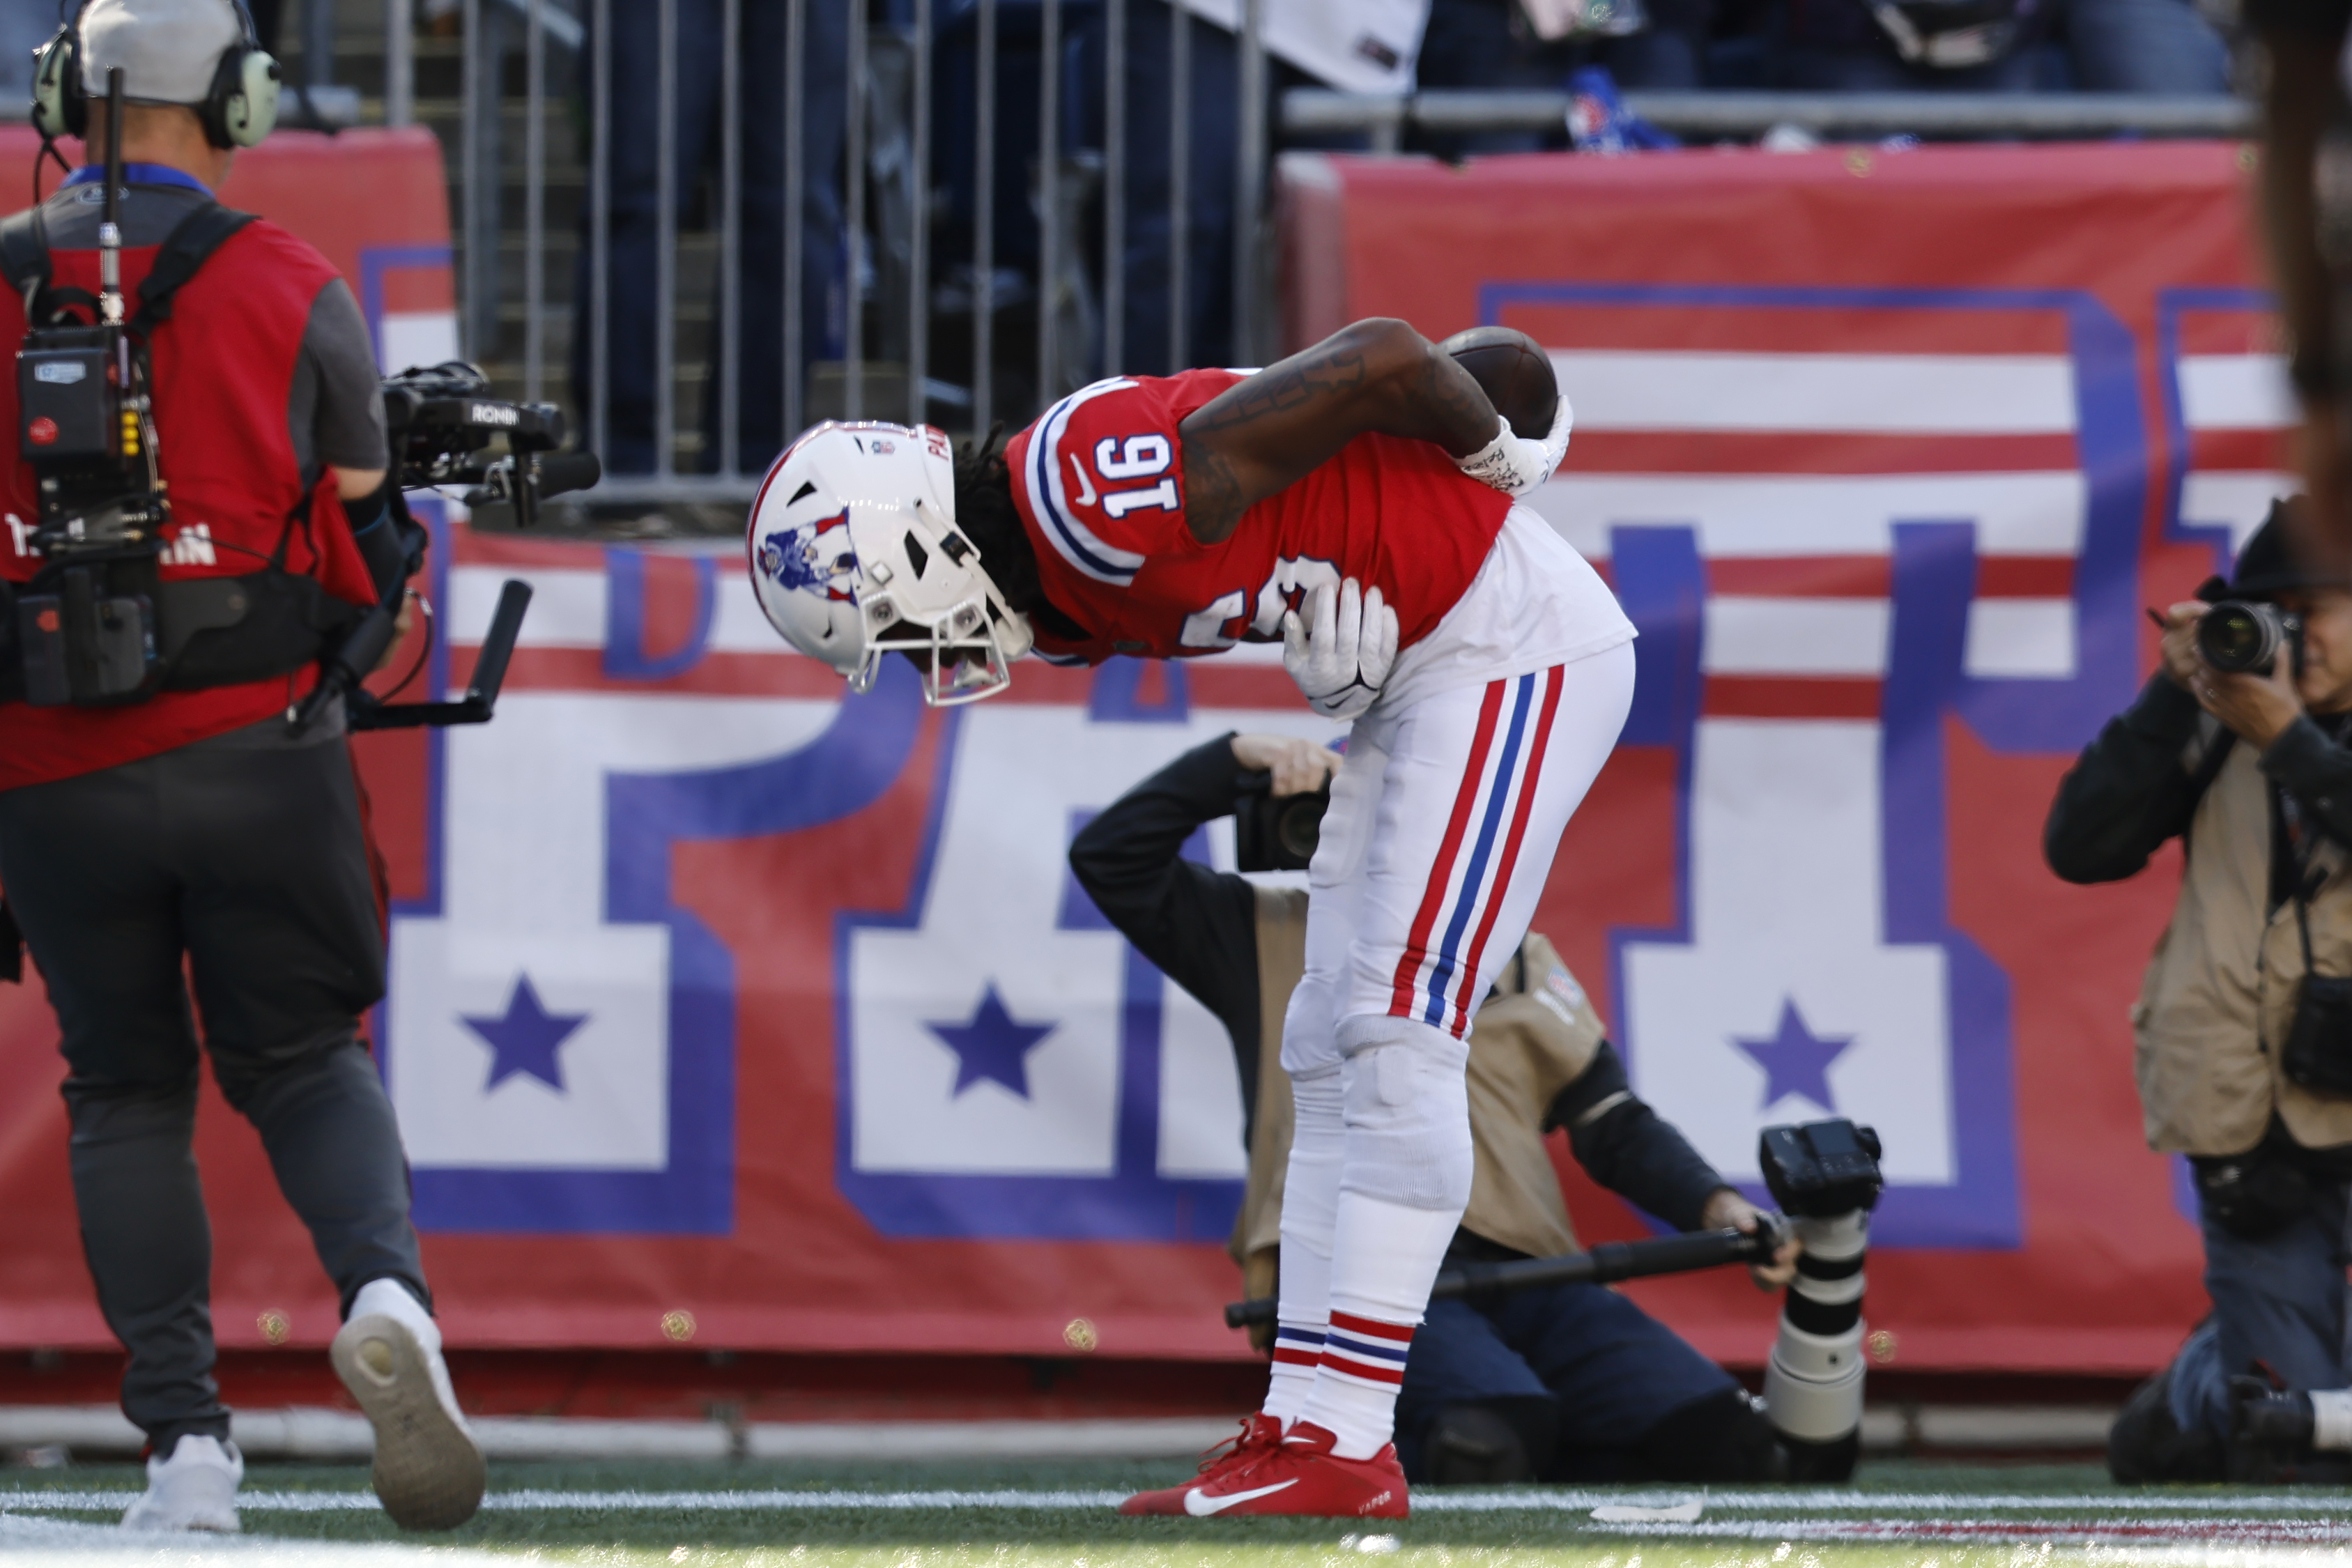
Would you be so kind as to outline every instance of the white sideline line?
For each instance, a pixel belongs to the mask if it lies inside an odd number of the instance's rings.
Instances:
[[[1963,1517],[1997,1513],[2093,1513],[2099,1519],[2048,1522],[2053,1527],[2095,1528],[2099,1522],[2255,1515],[2342,1515],[2341,1494],[2208,1496],[1880,1493],[1820,1489],[1806,1491],[1712,1491],[1702,1494],[1710,1515],[1743,1511],[1766,1516],[1759,1524],[1801,1513],[1946,1515]],[[527,1489],[489,1492],[485,1509],[513,1511],[582,1510],[640,1512],[700,1508],[740,1511],[982,1510],[1054,1510],[1114,1507],[1127,1493],[1115,1490],[946,1489],[888,1491],[775,1489],[751,1490],[596,1491]],[[1411,1500],[1415,1512],[1585,1511],[1604,1503],[1687,1499],[1692,1493],[1638,1489],[1417,1490]],[[129,1490],[82,1491],[53,1489],[0,1489],[0,1512],[100,1511],[127,1508],[138,1494]],[[249,1490],[239,1494],[238,1507],[258,1512],[328,1512],[378,1508],[374,1492],[362,1490]]]

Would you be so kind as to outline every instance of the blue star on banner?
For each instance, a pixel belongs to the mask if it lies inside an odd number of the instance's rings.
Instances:
[[[565,1088],[556,1050],[588,1019],[588,1015],[551,1015],[544,1008],[526,973],[519,974],[503,1017],[461,1016],[461,1020],[488,1045],[494,1054],[485,1093],[513,1075],[527,1074],[562,1093]]]
[[[951,1096],[957,1096],[982,1080],[993,1081],[1024,1100],[1030,1098],[1025,1068],[1025,1056],[1059,1026],[1055,1024],[1034,1025],[1020,1023],[1011,1016],[992,983],[987,986],[971,1019],[966,1023],[929,1022],[925,1026],[958,1056],[959,1067]]]
[[[1732,1044],[1764,1068],[1768,1081],[1759,1109],[1768,1108],[1786,1096],[1797,1095],[1831,1112],[1836,1109],[1826,1078],[1826,1069],[1853,1042],[1853,1037],[1820,1037],[1811,1033],[1790,998],[1785,998],[1775,1037],[1768,1039],[1734,1038]]]

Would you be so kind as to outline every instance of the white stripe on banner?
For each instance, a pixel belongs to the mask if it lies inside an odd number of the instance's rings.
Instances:
[[[1978,598],[1969,607],[1964,661],[1965,674],[1977,679],[2072,679],[2076,673],[2076,618],[2074,600],[2053,598]]]
[[[1976,549],[1982,554],[2072,556],[2080,552],[2087,490],[2078,470],[1896,476],[1748,475],[1603,475],[1564,473],[1529,497],[1528,501],[1590,560],[1609,557],[1612,528],[1643,526],[1696,527],[1703,555],[1765,557],[1890,553],[1895,520],[1970,521],[1977,527]]]
[[[2227,527],[2231,534],[2232,557],[2266,517],[2273,500],[2302,489],[2302,480],[2295,475],[2273,471],[2204,470],[2187,473],[2182,483],[2179,514],[2184,524]]]
[[[1571,399],[1580,430],[1843,432],[1892,434],[2064,434],[2075,427],[2074,385],[2071,361],[2063,356],[1553,351],[1550,355],[1559,384]]]
[[[2185,355],[2179,362],[2179,380],[2184,424],[2190,429],[2269,429],[2294,425],[2300,419],[2285,374],[2284,357],[2273,354]]]
[[[1703,669],[1709,674],[1879,677],[1887,664],[1891,606],[1885,599],[1713,596],[1704,605]]]

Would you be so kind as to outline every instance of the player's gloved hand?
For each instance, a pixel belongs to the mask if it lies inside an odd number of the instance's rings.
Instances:
[[[1305,604],[1305,618],[1296,610],[1286,612],[1283,621],[1285,667],[1317,713],[1331,719],[1352,720],[1371,706],[1394,663],[1399,641],[1399,621],[1376,585],[1367,593],[1350,577],[1335,588],[1328,584],[1310,590]]]
[[[1548,480],[1558,468],[1569,445],[1572,425],[1572,408],[1564,392],[1559,395],[1551,427],[1541,440],[1516,436],[1507,420],[1501,421],[1496,437],[1479,451],[1457,460],[1457,466],[1468,476],[1514,497],[1526,495]]]

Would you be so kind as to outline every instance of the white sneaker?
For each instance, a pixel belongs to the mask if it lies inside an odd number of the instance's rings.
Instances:
[[[338,1375],[361,1405],[374,1429],[373,1483],[381,1501],[394,1523],[410,1530],[447,1530],[462,1523],[478,1510],[486,1485],[485,1460],[457,1405],[442,1356],[437,1324],[411,1293],[394,1279],[368,1282],[356,1295],[350,1317],[332,1342],[331,1355]]]
[[[244,1473],[243,1459],[233,1442],[226,1443],[209,1436],[183,1435],[168,1458],[152,1458],[147,1461],[148,1489],[127,1510],[121,1521],[122,1529],[140,1531],[202,1531],[235,1533],[241,1528],[234,1501]]]

